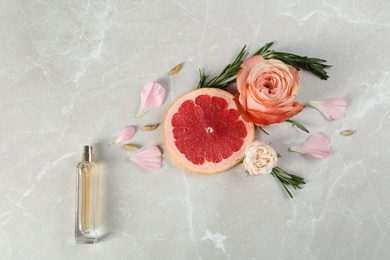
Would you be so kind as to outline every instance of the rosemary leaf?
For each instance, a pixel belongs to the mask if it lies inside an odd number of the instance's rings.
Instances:
[[[284,171],[280,168],[279,167],[275,167],[274,170],[277,173],[280,178],[287,179],[292,179],[292,178],[288,173]]]
[[[258,50],[253,56],[259,55],[263,55],[264,53],[268,51],[268,49],[275,43],[273,42],[269,42],[271,43],[266,43],[263,47]]]
[[[200,79],[197,88],[203,88],[207,87],[214,88],[223,88],[227,85],[236,81],[236,78],[238,73],[241,68],[241,64],[245,61],[249,54],[246,50],[246,44],[241,50],[234,61],[226,66],[219,75],[214,77],[209,80],[208,81],[209,76],[204,74],[199,68],[200,75]]]
[[[286,122],[288,122],[292,124],[294,126],[295,126],[303,131],[307,132],[308,134],[309,132],[303,125],[296,121],[289,119],[287,119]]]
[[[306,183],[303,178],[292,174],[287,173],[286,171],[278,167],[274,167],[272,170],[271,175],[277,179],[282,185],[283,187],[291,198],[293,198],[292,194],[291,193],[287,188],[286,185],[290,185],[295,189],[293,190],[300,189],[301,189],[300,184],[306,184]]]
[[[331,67],[331,65],[323,64],[327,61],[323,59],[309,57],[305,56],[299,56],[299,55],[282,52],[278,52],[271,50],[273,51],[267,51],[262,56],[266,59],[276,59],[280,60],[286,64],[293,66],[299,71],[301,69],[305,69],[314,73],[318,75],[320,78],[325,80],[329,78],[329,77],[324,69]]]
[[[271,175],[272,175],[279,181],[290,197],[290,198],[294,198],[293,197],[291,193],[287,188],[285,185],[278,176],[279,175],[275,174],[272,170]]]

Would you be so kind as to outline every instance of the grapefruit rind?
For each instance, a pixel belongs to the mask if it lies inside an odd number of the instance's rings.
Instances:
[[[188,92],[177,99],[173,103],[169,108],[164,119],[164,138],[168,151],[176,162],[183,167],[190,171],[201,174],[213,174],[225,171],[235,166],[244,155],[245,153],[246,146],[251,143],[254,139],[255,132],[253,123],[247,122],[240,116],[239,120],[243,121],[247,134],[245,138],[243,138],[243,143],[240,149],[232,154],[229,158],[225,159],[218,163],[209,162],[207,161],[201,165],[192,164],[178,149],[175,144],[175,139],[173,136],[173,128],[171,120],[172,120],[173,116],[178,110],[181,105],[187,100],[192,100],[195,102],[196,97],[200,95],[208,95],[224,98],[228,103],[227,109],[233,109],[237,110],[236,104],[233,100],[234,96],[228,92],[220,89],[212,88],[203,88]]]

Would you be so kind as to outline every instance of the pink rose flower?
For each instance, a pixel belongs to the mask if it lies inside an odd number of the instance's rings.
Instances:
[[[281,123],[297,114],[303,110],[304,105],[294,101],[300,89],[300,82],[298,72],[293,66],[287,65],[278,60],[272,59],[265,60],[262,56],[254,56],[249,58],[241,65],[242,69],[238,73],[236,82],[238,91],[234,99],[238,108],[238,111],[246,121],[252,122],[259,126],[266,126],[275,123]]]

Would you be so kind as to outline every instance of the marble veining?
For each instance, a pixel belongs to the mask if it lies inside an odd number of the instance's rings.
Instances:
[[[0,259],[307,259],[390,259],[389,225],[390,205],[388,196],[389,138],[390,63],[387,58],[390,54],[390,21],[388,1],[271,1],[150,1],[99,0],[91,1],[3,0],[0,4],[0,119],[0,163],[2,170],[0,180]],[[196,87],[199,67],[206,73],[216,73],[229,63],[245,43],[252,53],[264,44],[276,40],[275,49],[282,51],[323,58],[334,66],[327,71],[331,78],[324,81],[305,71],[300,72],[301,86],[298,101],[305,104],[312,100],[344,98],[348,106],[344,118],[329,122],[315,109],[308,106],[294,118],[303,124],[313,133],[321,131],[331,140],[331,156],[322,160],[287,152],[288,147],[302,143],[310,136],[286,123],[269,127],[270,137],[257,131],[256,138],[271,144],[281,155],[280,166],[305,178],[307,182],[290,200],[272,176],[247,177],[242,168],[237,166],[223,173],[207,176],[191,173],[177,165],[170,156],[164,144],[162,126],[149,133],[141,131],[141,125],[162,123],[166,110],[175,99]],[[99,243],[91,246],[81,246],[74,243],[75,172],[84,144],[93,144],[100,172]],[[147,172],[127,159],[131,153],[119,146],[109,146],[124,125],[136,125],[137,132],[132,141],[143,148],[157,144],[163,151],[163,167],[157,172]],[[151,110],[138,121],[135,117],[139,105],[141,88],[150,81],[157,81],[166,88],[167,99],[161,108]],[[170,75],[169,70],[183,62],[183,68],[177,75]],[[347,138],[339,133],[347,129],[356,132]]]

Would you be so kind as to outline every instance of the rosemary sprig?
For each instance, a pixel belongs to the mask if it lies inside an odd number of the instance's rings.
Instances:
[[[269,48],[275,43],[273,42],[269,42],[271,43],[267,43],[261,48],[256,52],[255,53],[253,56],[259,55],[263,55],[268,52],[269,52]]]
[[[291,185],[296,191],[297,187],[299,189],[301,189],[300,184],[306,184],[306,181],[305,183],[304,178],[291,174],[288,173],[282,169],[278,167],[274,167],[272,170],[271,175],[275,177],[281,184],[291,198],[293,198],[292,194],[291,193],[287,188],[286,185]]]
[[[332,66],[325,64],[326,60],[304,56],[301,56],[294,54],[282,52],[277,52],[269,49],[275,42],[271,42],[267,43],[257,51],[254,55],[262,55],[266,59],[277,59],[289,65],[294,66],[297,70],[304,69],[308,70],[318,75],[321,79],[325,79],[329,78],[329,77],[324,69]],[[241,50],[234,61],[226,66],[219,75],[209,79],[209,75],[205,75],[199,68],[199,73],[200,79],[197,88],[211,87],[212,88],[223,88],[227,85],[236,81],[237,74],[241,68],[241,64],[245,61],[249,54],[246,50],[246,44]]]
[[[197,89],[206,87],[215,88],[223,88],[230,83],[236,82],[236,78],[238,73],[241,68],[241,64],[245,61],[249,54],[245,49],[246,49],[246,45],[245,45],[237,56],[233,63],[227,65],[220,74],[219,76],[215,76],[209,80],[208,81],[209,75],[205,75],[199,68],[200,79],[198,84]]]
[[[329,77],[324,69],[332,66],[325,64],[326,60],[317,58],[313,58],[305,56],[301,56],[293,54],[282,52],[277,52],[273,50],[265,52],[262,56],[266,59],[276,59],[281,61],[287,64],[295,67],[298,71],[301,69],[305,69],[314,73],[318,75],[320,78],[325,80],[329,78]]]

